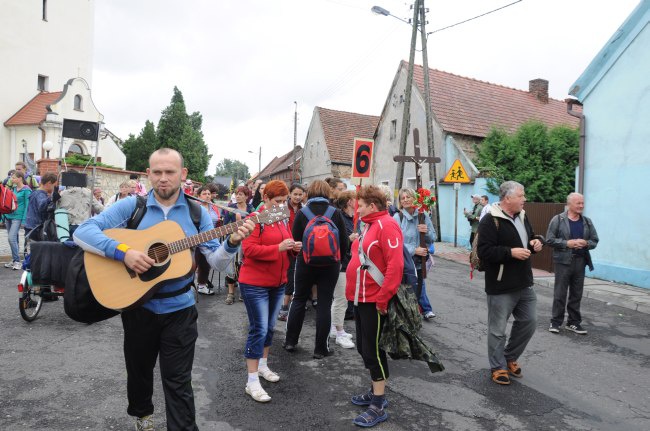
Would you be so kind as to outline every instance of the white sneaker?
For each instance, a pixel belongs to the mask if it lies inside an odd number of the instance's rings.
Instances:
[[[261,385],[257,379],[254,384],[247,384],[245,388],[245,392],[249,395],[256,401],[264,403],[271,401],[271,397],[268,394],[261,386]]]
[[[336,344],[342,347],[347,349],[356,347],[355,346],[355,345],[350,338],[349,338],[345,336],[337,336],[336,339]]]
[[[264,378],[266,381],[271,382],[277,382],[280,380],[280,376],[276,373],[271,370],[268,367],[263,369],[258,369],[258,375]]]
[[[348,339],[352,339],[353,337],[353,335],[349,333],[345,332],[345,330],[343,330],[343,334],[339,335],[337,330],[335,326],[333,326],[330,331],[329,336],[333,338],[336,338],[340,336],[350,338]]]
[[[424,318],[428,320],[428,319],[435,318],[436,316],[436,314],[434,312],[430,311],[424,314]]]
[[[13,270],[18,270],[22,269],[22,265],[21,262],[13,262],[13,267],[12,265]]]
[[[204,284],[199,284],[197,288],[198,293],[205,295],[213,295],[214,293],[213,289],[211,289],[208,285]]]
[[[6,268],[13,268],[14,263],[12,262],[7,262],[9,263],[5,263],[4,266]]]

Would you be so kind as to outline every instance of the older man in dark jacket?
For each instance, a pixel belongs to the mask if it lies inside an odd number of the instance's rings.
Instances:
[[[530,258],[532,253],[540,251],[543,245],[543,237],[536,237],[523,209],[525,199],[524,188],[519,182],[507,181],[500,185],[500,202],[493,204],[490,212],[481,220],[478,230],[478,255],[485,270],[485,290],[487,294],[488,316],[488,356],[494,382],[505,386],[511,382],[509,376],[522,377],[522,371],[517,362],[535,331],[536,325],[536,295],[533,289],[533,278]],[[515,318],[508,340],[506,329],[510,314]]]
[[[594,271],[589,251],[597,246],[599,239],[591,219],[582,215],[584,208],[584,197],[578,193],[570,193],[567,198],[567,211],[557,215],[551,220],[547,232],[546,244],[553,248],[553,259],[555,267],[554,299],[552,309],[552,317],[548,332],[559,333],[565,314],[565,308],[568,315],[566,329],[585,336],[587,332],[581,325],[580,301],[582,297],[585,274],[585,266],[589,266],[590,270]]]

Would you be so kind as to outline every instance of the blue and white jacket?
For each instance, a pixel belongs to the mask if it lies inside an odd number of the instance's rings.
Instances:
[[[114,258],[118,242],[106,236],[102,231],[111,228],[125,228],[128,220],[134,211],[136,203],[136,197],[129,197],[120,200],[96,216],[87,220],[74,231],[74,240],[83,250],[107,257]],[[165,220],[172,220],[179,224],[187,236],[198,234],[190,216],[188,203],[183,193],[179,193],[179,198],[166,216],[150,190],[147,200],[147,211],[136,230],[144,230]],[[210,266],[218,270],[224,270],[232,260],[240,247],[229,247],[227,241],[223,245],[216,239],[199,245],[199,248],[206,258]],[[195,301],[193,291],[191,290],[183,294],[169,298],[151,299],[142,306],[156,314],[164,314],[180,310],[194,305]],[[159,289],[160,293],[177,291],[192,281],[193,274],[184,279],[170,281]],[[200,227],[202,232],[213,229],[213,222],[204,207],[202,213]]]
[[[417,209],[412,215],[404,209],[402,209],[392,217],[397,221],[403,233],[404,247],[407,249],[411,256],[415,256],[415,248],[419,246],[419,231],[417,230],[418,220],[418,214]],[[425,212],[425,224],[428,230],[425,236],[425,241],[427,249],[434,242],[435,236],[435,229],[429,216]],[[414,259],[417,268],[419,268],[421,259]],[[402,216],[400,221],[400,212]]]

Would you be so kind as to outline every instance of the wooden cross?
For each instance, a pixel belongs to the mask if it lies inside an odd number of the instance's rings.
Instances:
[[[438,157],[422,156],[420,154],[419,131],[416,127],[413,131],[414,152],[414,156],[394,156],[393,160],[397,162],[411,162],[415,163],[416,183],[416,191],[422,187],[422,183],[421,168],[423,163],[438,163],[442,160]],[[418,287],[417,298],[419,299],[422,287],[423,280],[426,278],[426,262],[427,258],[425,256],[421,256],[421,269],[418,273]],[[420,247],[426,247],[425,238],[425,234],[420,231]],[[424,213],[418,212],[418,224],[424,224],[425,220]]]

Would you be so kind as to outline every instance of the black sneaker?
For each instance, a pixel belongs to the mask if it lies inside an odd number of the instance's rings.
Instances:
[[[570,325],[568,325],[567,324],[566,329],[580,335],[585,335],[587,334],[587,330],[586,330],[579,324],[574,324]]]
[[[551,323],[549,327],[548,331],[552,333],[559,333],[560,331],[560,326],[555,324]]]

